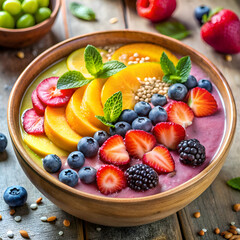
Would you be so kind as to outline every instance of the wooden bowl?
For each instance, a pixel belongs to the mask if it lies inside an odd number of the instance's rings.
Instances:
[[[63,210],[75,216],[90,222],[104,225],[115,226],[134,226],[149,223],[166,217],[178,211],[190,203],[208,188],[218,174],[223,165],[230,148],[231,143],[234,135],[236,124],[236,108],[233,96],[229,86],[223,75],[219,71],[208,59],[192,48],[176,40],[162,35],[137,31],[120,30],[116,31],[99,32],[76,37],[69,39],[54,46],[43,53],[34,60],[25,70],[18,79],[13,88],[9,99],[8,112],[8,126],[14,149],[20,164],[28,177],[43,194]],[[224,101],[226,112],[226,129],[221,146],[211,163],[198,175],[181,185],[165,192],[150,196],[138,198],[115,198],[103,197],[81,192],[62,183],[49,174],[42,168],[33,161],[24,148],[20,130],[20,104],[26,90],[38,74],[60,59],[67,56],[76,49],[84,47],[88,44],[100,46],[123,43],[133,43],[136,42],[145,42],[158,44],[180,55],[187,55],[206,72],[217,87]]]
[[[20,48],[28,46],[39,40],[43,37],[51,30],[53,23],[54,23],[61,5],[61,0],[51,0],[50,3],[50,7],[52,11],[51,17],[42,22],[33,26],[28,28],[18,29],[13,29],[1,28],[0,26],[0,46],[8,47],[13,48]]]

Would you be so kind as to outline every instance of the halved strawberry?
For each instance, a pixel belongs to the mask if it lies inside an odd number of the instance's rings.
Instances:
[[[61,90],[57,89],[57,83],[59,78],[57,77],[52,77],[44,80],[37,86],[37,90],[36,88],[38,98],[46,105],[54,107],[58,107],[66,105],[67,103],[70,99],[74,91],[75,90],[71,89]]]
[[[162,144],[168,148],[173,150],[177,148],[177,145],[185,138],[186,132],[185,134],[185,130],[181,125],[171,122],[160,122],[162,123],[158,123],[153,129],[153,133],[157,140],[157,142]]]
[[[160,174],[161,173],[167,173],[171,172],[175,170],[175,164],[173,159],[168,149],[163,146],[156,146],[153,150],[147,153],[143,156],[143,163],[150,166]]]
[[[143,155],[147,152],[153,149],[153,148],[156,144],[156,140],[154,136],[151,134],[142,130],[131,130],[127,132],[125,138],[125,144],[128,152],[132,157],[142,159]]]
[[[100,192],[106,195],[109,194],[117,192],[125,188],[126,184],[126,180],[123,171],[117,167],[112,165],[102,165],[98,170],[96,175],[97,185]]]
[[[39,116],[33,108],[25,111],[22,118],[23,120],[23,127],[25,131],[29,134],[36,135],[43,135],[44,133],[44,118],[43,116]]]
[[[32,103],[34,109],[38,115],[43,116],[45,111],[46,105],[41,102],[37,95],[37,91],[35,89],[32,93],[31,97]]]
[[[107,139],[101,147],[99,151],[99,155],[101,160],[108,163],[116,165],[124,165],[129,163],[130,162],[130,158],[128,153],[124,144],[123,138],[119,135],[115,135]]]
[[[186,127],[192,124],[193,118],[194,118],[194,114],[192,110],[186,103],[179,101],[175,101],[168,105],[168,106],[166,110],[168,115],[168,119],[171,123],[172,122],[179,124],[185,128]]]
[[[211,93],[210,93],[205,89],[198,87],[195,88],[190,91],[190,92],[188,100],[188,104],[192,109],[195,115],[195,116],[200,117],[208,116],[213,114],[217,111],[218,107],[217,103],[215,99]]]

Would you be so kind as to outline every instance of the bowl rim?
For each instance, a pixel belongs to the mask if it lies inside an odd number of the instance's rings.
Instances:
[[[136,203],[144,201],[158,200],[177,193],[195,184],[202,179],[208,174],[210,174],[217,165],[221,164],[221,157],[225,155],[228,151],[235,133],[236,125],[236,104],[232,92],[228,83],[224,76],[212,62],[201,53],[189,46],[175,39],[156,33],[132,30],[124,29],[126,30],[118,30],[100,31],[77,36],[65,40],[49,48],[42,53],[29,64],[18,78],[13,87],[9,97],[7,113],[8,128],[13,145],[14,148],[22,159],[33,171],[50,184],[52,184],[60,190],[79,197],[86,198],[97,201],[102,201],[108,203]],[[149,37],[153,36],[158,38],[162,38],[167,41],[169,41],[173,44],[177,44],[188,49],[203,60],[221,79],[223,85],[226,89],[229,100],[231,117],[229,120],[230,128],[228,136],[224,135],[224,139],[228,137],[226,141],[221,142],[221,147],[215,155],[213,161],[211,161],[209,165],[194,177],[174,188],[152,195],[143,197],[131,198],[117,198],[95,195],[90,193],[86,193],[66,185],[51,175],[46,173],[46,171],[33,161],[26,151],[18,138],[16,133],[20,131],[20,129],[13,129],[10,124],[14,119],[12,108],[14,107],[14,95],[20,85],[20,82],[28,70],[43,57],[60,48],[76,40],[89,37],[113,33],[122,33],[126,32],[149,35]]]
[[[40,23],[37,24],[31,27],[25,28],[16,29],[4,28],[0,27],[0,32],[3,32],[11,34],[12,33],[26,33],[37,29],[40,28],[49,22],[57,16],[55,15],[57,15],[61,5],[61,0],[55,0],[56,2],[55,8],[53,10],[49,18]]]

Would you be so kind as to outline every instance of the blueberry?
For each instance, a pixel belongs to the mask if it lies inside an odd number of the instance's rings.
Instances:
[[[149,113],[151,109],[151,105],[149,103],[142,101],[137,103],[136,103],[134,107],[134,111],[140,116],[147,116]]]
[[[155,125],[160,122],[166,122],[168,118],[167,112],[166,111],[163,107],[159,106],[157,106],[155,107],[151,110],[149,114],[149,118],[152,122]]]
[[[18,207],[24,205],[27,200],[27,196],[28,196],[27,192],[25,188],[20,186],[11,186],[6,189],[3,196],[5,202],[11,207]]]
[[[174,100],[180,101],[184,99],[186,96],[188,91],[186,86],[180,83],[176,83],[176,84],[171,85],[168,90],[168,97]]]
[[[116,127],[114,128],[111,127],[110,130],[110,135],[112,135],[112,136],[116,134],[117,134],[123,137],[124,138],[127,131],[131,129],[131,125],[129,123],[125,122],[117,122],[114,126]]]
[[[188,81],[184,82],[184,84],[188,89],[189,90],[193,88],[197,87],[198,83],[196,79],[193,75],[189,75],[187,80]]]
[[[212,92],[212,84],[209,80],[203,79],[202,79],[198,81],[198,87],[203,88],[210,92]]]
[[[155,106],[164,106],[167,102],[167,98],[163,95],[157,94],[153,94],[151,98],[151,103]]]
[[[137,118],[138,116],[136,112],[130,109],[126,109],[124,110],[123,110],[118,120],[119,121],[120,121],[126,122],[130,124],[134,121],[133,120]]]
[[[207,6],[202,5],[197,7],[196,7],[194,11],[194,12],[195,17],[201,26],[203,23],[202,19],[203,15],[205,15],[206,13],[207,17],[211,9]]]
[[[84,183],[89,184],[95,182],[96,178],[96,176],[97,170],[94,168],[89,166],[85,166],[87,167],[84,167],[78,172],[80,180]]]
[[[0,153],[4,151],[6,149],[8,141],[7,140],[6,136],[4,134],[0,133]]]
[[[78,150],[79,151],[83,153],[85,157],[90,158],[94,157],[96,156],[98,152],[99,146],[98,141],[91,137],[83,137],[79,142],[77,146]]]
[[[102,130],[95,132],[94,136],[93,137],[98,143],[100,147],[109,137],[109,134],[106,132]]]
[[[70,153],[67,159],[68,164],[70,168],[77,169],[75,168],[80,168],[84,165],[85,161],[85,158],[82,152],[78,151],[73,151],[75,152]]]
[[[63,183],[69,186],[74,187],[76,184],[77,186],[78,180],[78,176],[77,172],[71,169],[65,169],[61,171],[59,175],[59,180]]]
[[[151,120],[146,117],[139,117],[133,121],[132,126],[133,129],[138,129],[143,130],[147,132],[150,132],[152,128],[152,124]]]
[[[56,155],[54,154],[50,154],[48,155],[42,160],[44,169],[48,172],[51,173],[55,173],[60,170],[60,169],[62,165],[61,159]]]

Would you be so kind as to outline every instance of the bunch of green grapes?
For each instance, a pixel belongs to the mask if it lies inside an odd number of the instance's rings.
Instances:
[[[12,28],[10,29],[16,28],[20,29],[21,28],[27,28],[39,23],[47,19],[51,16],[52,11],[48,8],[49,6],[49,0],[0,0],[0,27],[5,28]]]

